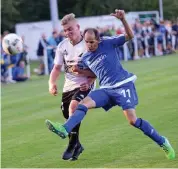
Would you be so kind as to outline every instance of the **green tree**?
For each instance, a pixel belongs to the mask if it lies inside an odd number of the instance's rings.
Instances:
[[[20,11],[16,8],[19,2],[11,0],[2,0],[1,9],[1,25],[2,31],[8,30],[12,30],[14,26],[14,24],[20,22],[22,18],[21,19]]]
[[[112,12],[117,8],[119,9],[123,9],[127,12],[134,11],[146,11],[155,10],[159,11],[159,0],[87,0],[58,0],[58,4],[59,18],[63,17],[66,13],[75,13],[77,17],[90,16],[108,14]],[[1,25],[1,31],[8,30],[13,31],[16,23],[37,21],[48,20],[50,19],[50,13],[49,0],[2,0],[1,11],[2,18]],[[178,15],[178,0],[163,0],[164,18],[167,19],[175,19]]]

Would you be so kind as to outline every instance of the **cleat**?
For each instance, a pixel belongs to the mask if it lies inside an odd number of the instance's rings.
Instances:
[[[84,149],[81,144],[78,144],[76,148],[75,149],[73,156],[71,160],[72,161],[78,160],[79,155],[84,151]]]
[[[165,153],[166,157],[171,160],[175,158],[175,152],[171,145],[166,137],[162,137],[166,140],[165,141],[161,146],[161,147]]]
[[[68,133],[64,127],[59,123],[55,123],[49,120],[46,120],[45,122],[49,130],[53,132],[59,136],[63,139],[67,137],[68,135]]]
[[[71,160],[73,156],[75,149],[77,146],[77,144],[69,144],[62,156],[62,159],[65,160]]]

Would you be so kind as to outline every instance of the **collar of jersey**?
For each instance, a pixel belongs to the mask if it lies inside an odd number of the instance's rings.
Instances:
[[[73,45],[71,41],[69,40],[72,45],[74,46],[78,44],[83,40],[83,36],[81,34],[81,38],[79,42],[74,45]]]

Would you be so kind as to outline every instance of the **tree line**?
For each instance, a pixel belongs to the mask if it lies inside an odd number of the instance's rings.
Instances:
[[[108,14],[112,12],[116,8],[123,9],[127,12],[134,11],[146,11],[155,10],[159,11],[159,0],[58,0],[58,8],[59,18],[62,18],[66,14],[71,12],[75,13],[76,17],[91,16]],[[49,0],[1,0],[1,32],[8,30],[12,32],[15,30],[15,24],[18,23],[38,21],[50,20],[50,9]],[[164,18],[174,20],[178,17],[178,0],[163,0]]]

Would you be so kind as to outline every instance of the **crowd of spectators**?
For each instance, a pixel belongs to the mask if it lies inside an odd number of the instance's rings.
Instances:
[[[130,60],[134,60],[139,59],[145,57],[157,56],[169,54],[175,52],[176,49],[178,49],[178,21],[174,22],[168,21],[160,21],[160,23],[156,23],[153,19],[146,21],[142,23],[137,19],[136,19],[134,24],[132,24],[132,28],[134,32],[135,38],[127,44],[128,51],[127,54],[127,58]],[[3,52],[2,47],[1,48],[1,82],[5,82],[12,81],[10,82],[22,81],[26,81],[28,78],[25,73],[24,67],[28,64],[26,60],[26,56],[28,51],[28,46],[24,45],[24,52],[13,56],[9,56]],[[57,30],[53,30],[51,36],[47,38],[44,32],[38,42],[36,54],[39,60],[39,66],[36,73],[39,75],[44,75],[45,71],[44,56],[46,51],[48,66],[48,70],[50,74],[53,66],[53,62],[55,55],[55,51],[57,46],[65,37],[63,32],[58,32]],[[103,27],[97,27],[101,37],[106,36],[110,36],[123,34],[125,30],[122,26],[117,28],[113,25]],[[120,59],[120,60],[124,60],[124,51],[123,46],[116,46],[116,50]],[[8,75],[8,69],[10,66],[12,69],[12,76],[11,80],[7,80],[9,76]],[[5,31],[1,37],[1,41],[5,35],[9,33],[8,31]],[[25,44],[24,37],[22,38]]]

